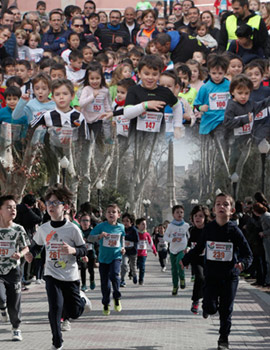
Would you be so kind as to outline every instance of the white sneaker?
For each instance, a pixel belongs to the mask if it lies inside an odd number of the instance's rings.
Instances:
[[[70,331],[71,329],[71,324],[69,320],[64,320],[62,324],[61,325],[61,330],[64,331]]]
[[[21,334],[21,330],[17,329],[12,329],[12,341],[22,341],[22,339],[23,339]]]
[[[36,284],[41,284],[42,283],[40,279],[37,279],[36,282]]]
[[[58,348],[57,348],[53,345],[52,344],[51,350],[63,350],[63,346],[62,346]]]
[[[90,312],[92,310],[92,306],[91,302],[87,297],[83,291],[80,291],[80,294],[81,298],[85,299],[85,302],[84,313]]]
[[[166,271],[166,267],[163,267],[162,270],[162,272],[165,272]]]
[[[5,323],[9,321],[8,312],[7,314],[7,309],[1,310],[1,314],[0,312],[2,322],[3,322]]]

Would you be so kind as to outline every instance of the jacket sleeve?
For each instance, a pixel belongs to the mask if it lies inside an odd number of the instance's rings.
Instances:
[[[227,105],[225,112],[224,120],[223,125],[228,129],[232,129],[240,127],[248,123],[249,123],[249,119],[248,115],[242,118],[237,118],[237,116],[235,114],[235,104],[230,100]]]
[[[218,46],[219,51],[224,52],[226,49],[228,41],[228,34],[226,28],[226,20],[222,25],[220,30],[220,34]]]
[[[84,89],[83,87],[82,93],[79,100],[80,107],[82,108],[86,107],[87,104],[91,104],[94,100],[94,96],[91,88],[87,87],[85,87]]]

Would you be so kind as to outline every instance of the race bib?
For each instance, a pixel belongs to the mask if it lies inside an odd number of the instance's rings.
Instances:
[[[137,118],[137,130],[148,132],[160,132],[160,128],[163,115],[163,113],[159,112],[146,112]]]
[[[228,100],[230,96],[229,92],[226,92],[222,93],[210,93],[209,96],[209,106],[211,110],[225,110],[227,105]]]
[[[105,109],[104,111],[104,98],[100,97],[96,97],[93,102],[89,105],[89,109],[91,113],[92,112],[104,113]]]
[[[146,250],[147,248],[147,241],[145,240],[139,240],[138,245],[138,250]]]
[[[53,243],[49,242],[47,246],[47,260],[50,261],[58,261],[62,259],[62,255],[61,250],[63,246],[63,243],[57,243],[59,242]]]
[[[173,124],[173,114],[171,113],[166,113],[164,114],[165,120],[165,124],[166,128],[165,131],[168,132],[172,132],[174,131]]]
[[[252,122],[245,124],[242,126],[238,128],[235,128],[234,131],[234,136],[239,136],[246,135],[250,134],[253,126],[253,120]]]
[[[255,121],[261,120],[267,117],[268,115],[268,108],[266,108],[264,109],[258,113],[255,117]]]
[[[120,247],[120,239],[121,235],[119,234],[109,234],[109,236],[105,237],[103,237],[103,246],[106,247],[111,248],[115,248]]]
[[[125,247],[128,248],[134,247],[134,242],[129,241],[125,241]]]
[[[126,118],[123,116],[117,116],[116,119],[116,125],[117,135],[121,135],[127,137],[128,137],[129,127],[130,121]]]
[[[12,240],[1,240],[0,243],[0,257],[4,257],[6,258],[12,256],[15,252],[16,241]]]
[[[85,243],[85,245],[87,249],[87,251],[93,250],[93,244],[91,243]]]
[[[233,243],[229,242],[215,242],[207,241],[207,259],[213,261],[221,261],[225,262],[228,261],[232,261],[233,255]]]

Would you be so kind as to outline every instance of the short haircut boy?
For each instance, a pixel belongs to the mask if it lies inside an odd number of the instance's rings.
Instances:
[[[39,7],[44,7],[46,10],[46,2],[44,1],[38,1],[36,5],[36,8],[38,11]]]
[[[0,208],[3,206],[6,201],[10,201],[11,200],[15,202],[16,204],[16,201],[15,196],[11,195],[4,195],[0,197]]]
[[[136,226],[140,225],[143,221],[146,221],[146,218],[142,217],[140,219],[139,217],[136,221]]]
[[[83,59],[83,55],[81,51],[79,50],[73,50],[69,55],[69,60],[72,61],[77,61],[79,59]]]
[[[23,81],[20,77],[16,76],[11,76],[13,77],[8,78],[6,82],[6,86],[7,88],[13,86],[15,85],[13,84],[16,84],[20,86],[21,88],[23,85]]]
[[[141,57],[143,58],[139,61],[138,68],[139,73],[145,66],[150,69],[157,70],[161,73],[163,69],[164,65],[162,59],[159,57],[161,56],[153,55],[147,55],[143,57]]]
[[[131,49],[128,53],[128,57],[130,58],[132,56],[139,57],[139,58],[143,56],[141,52],[135,48]]]
[[[264,68],[262,64],[256,60],[249,62],[244,68],[244,70],[245,72],[250,69],[258,68],[262,76],[264,75]]]
[[[74,95],[74,88],[73,84],[70,80],[66,79],[56,79],[56,80],[52,82],[52,95],[54,95],[55,90],[64,85],[65,86],[67,87],[71,94],[72,95]]]
[[[112,203],[108,205],[106,209],[107,210],[109,208],[113,208],[117,210],[120,215],[121,211],[118,205],[119,204],[113,203]]]
[[[56,196],[58,200],[66,204],[70,205],[72,202],[73,197],[73,193],[66,187],[61,186],[63,185],[58,184],[48,189],[45,196],[45,201],[48,201],[52,195]]]
[[[207,63],[207,67],[209,71],[213,68],[221,68],[225,73],[227,70],[229,65],[229,61],[227,57],[223,55],[217,54],[211,54],[208,56]]]
[[[233,95],[234,90],[237,88],[242,88],[247,87],[251,92],[253,89],[253,84],[251,80],[244,74],[240,74],[234,77],[233,78],[230,85],[230,90],[229,90],[231,95]]]
[[[182,209],[184,212],[184,208],[183,205],[174,205],[172,209],[172,214],[174,214],[174,212],[178,209]]]
[[[55,62],[53,59],[47,58],[43,58],[45,59],[40,60],[39,64],[40,70],[43,70],[47,68],[52,66]]]
[[[50,71],[50,75],[52,71],[55,70],[59,70],[63,72],[66,77],[66,70],[64,65],[60,63],[55,63],[55,64],[51,66]]]
[[[16,38],[18,36],[22,36],[22,38],[26,40],[28,36],[25,30],[23,29],[16,29],[15,34]]]
[[[122,221],[124,218],[128,218],[133,226],[135,222],[135,216],[132,214],[126,212],[126,214],[125,212],[122,216]]]
[[[127,90],[132,86],[136,85],[135,81],[134,80],[130,78],[128,78],[120,80],[117,84],[117,86],[120,86],[126,89]]]
[[[189,81],[191,80],[192,73],[189,67],[187,66],[189,65],[183,64],[182,64],[176,68],[176,70],[179,74],[180,71],[183,75],[187,76]]]
[[[103,63],[108,64],[109,60],[107,55],[104,53],[99,53],[96,57],[96,61],[100,62],[98,63],[105,62]]]
[[[32,84],[34,88],[34,85],[38,83],[40,81],[44,82],[48,87],[50,91],[51,89],[51,79],[46,73],[42,72],[38,73],[32,80]]]
[[[180,85],[179,76],[178,78],[177,74],[175,70],[167,70],[161,73],[161,77],[164,76],[172,78],[174,80],[174,84],[177,85],[177,84]]]
[[[27,70],[31,70],[31,66],[29,61],[25,60],[18,60],[16,63],[16,65],[21,65],[25,66]]]
[[[229,201],[231,205],[232,209],[233,208],[235,207],[235,202],[232,196],[229,194],[223,192],[219,193],[215,198],[214,203],[215,206],[217,198],[222,197],[226,197]]]
[[[22,93],[20,88],[15,86],[11,86],[9,87],[5,90],[3,94],[6,100],[8,96],[14,96],[18,98],[19,100],[20,98]]]

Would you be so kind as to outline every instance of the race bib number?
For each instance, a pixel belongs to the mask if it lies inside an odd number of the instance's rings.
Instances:
[[[160,128],[163,115],[163,113],[157,112],[147,112],[137,118],[137,130],[148,132],[160,132]]]
[[[130,121],[126,118],[123,116],[117,116],[116,121],[116,125],[117,135],[121,135],[127,137],[128,137],[129,127]]]
[[[210,93],[209,96],[209,106],[211,110],[225,110],[227,105],[228,100],[230,95],[229,92],[226,92],[222,93]]]
[[[252,122],[245,124],[242,126],[238,128],[235,128],[234,131],[234,136],[239,136],[246,135],[250,134],[253,126],[253,120]]]
[[[255,121],[261,120],[267,117],[268,115],[268,108],[266,108],[264,109],[258,113],[255,117]]]
[[[232,261],[233,253],[233,243],[229,242],[215,242],[207,241],[207,259],[213,261],[224,261],[222,262]]]
[[[172,132],[174,131],[173,124],[173,114],[171,113],[165,113],[164,116],[165,118],[166,132]]]
[[[12,240],[2,240],[4,241],[0,241],[0,257],[8,257],[12,256],[15,252],[15,246],[16,242]]]
[[[129,241],[125,241],[125,247],[128,248],[134,247],[134,242]]]
[[[115,248],[120,247],[120,239],[121,235],[119,234],[110,234],[109,236],[105,237],[103,237],[103,246],[106,247],[111,248]]]
[[[98,97],[96,97],[93,102],[89,105],[90,111],[91,112],[104,113],[105,109],[104,111],[104,98]]]
[[[58,261],[62,259],[61,248],[62,250],[63,244],[61,243],[57,243],[58,242],[54,243],[49,243],[47,247],[47,260],[50,261]]]
[[[87,251],[93,250],[93,244],[91,243],[85,243],[85,245],[87,249]]]
[[[138,250],[146,250],[147,248],[147,241],[145,240],[139,240],[138,245]]]

